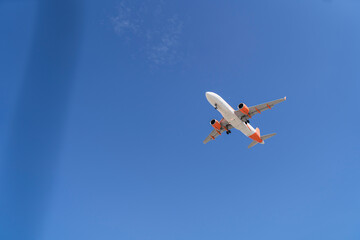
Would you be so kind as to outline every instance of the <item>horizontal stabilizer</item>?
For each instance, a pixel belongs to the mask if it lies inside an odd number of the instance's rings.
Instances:
[[[259,143],[256,141],[252,141],[254,142],[250,142],[252,143],[247,147],[250,148],[256,145],[257,144]]]
[[[266,135],[259,137],[263,140],[262,144],[265,142],[263,141],[269,138],[274,136],[275,135],[277,134],[275,133],[273,133],[271,134]],[[256,145],[257,144],[259,143],[256,141],[254,141],[247,147],[250,148]]]
[[[275,133],[271,133],[273,134],[270,134],[262,136],[261,137],[262,140],[265,140],[269,138],[274,136],[275,135],[277,134]]]

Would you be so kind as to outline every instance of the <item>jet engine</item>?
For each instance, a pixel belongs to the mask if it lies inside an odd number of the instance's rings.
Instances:
[[[210,123],[216,130],[220,130],[221,128],[221,124],[219,123],[220,122],[215,119],[212,119],[210,122]]]
[[[246,115],[248,115],[249,111],[249,109],[244,103],[240,103],[238,106],[238,109],[243,113]]]

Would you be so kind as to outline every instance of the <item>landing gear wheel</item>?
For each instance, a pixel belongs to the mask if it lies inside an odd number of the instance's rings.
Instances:
[[[250,123],[250,121],[248,120],[245,122]]]
[[[226,134],[230,134],[231,132],[232,131],[228,130],[227,129]]]

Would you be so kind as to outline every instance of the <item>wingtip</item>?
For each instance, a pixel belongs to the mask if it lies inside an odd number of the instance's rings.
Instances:
[[[288,98],[285,96],[284,99],[285,100]]]

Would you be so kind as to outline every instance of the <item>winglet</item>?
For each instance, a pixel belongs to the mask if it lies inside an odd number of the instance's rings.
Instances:
[[[286,100],[286,96],[285,95],[284,100]]]

